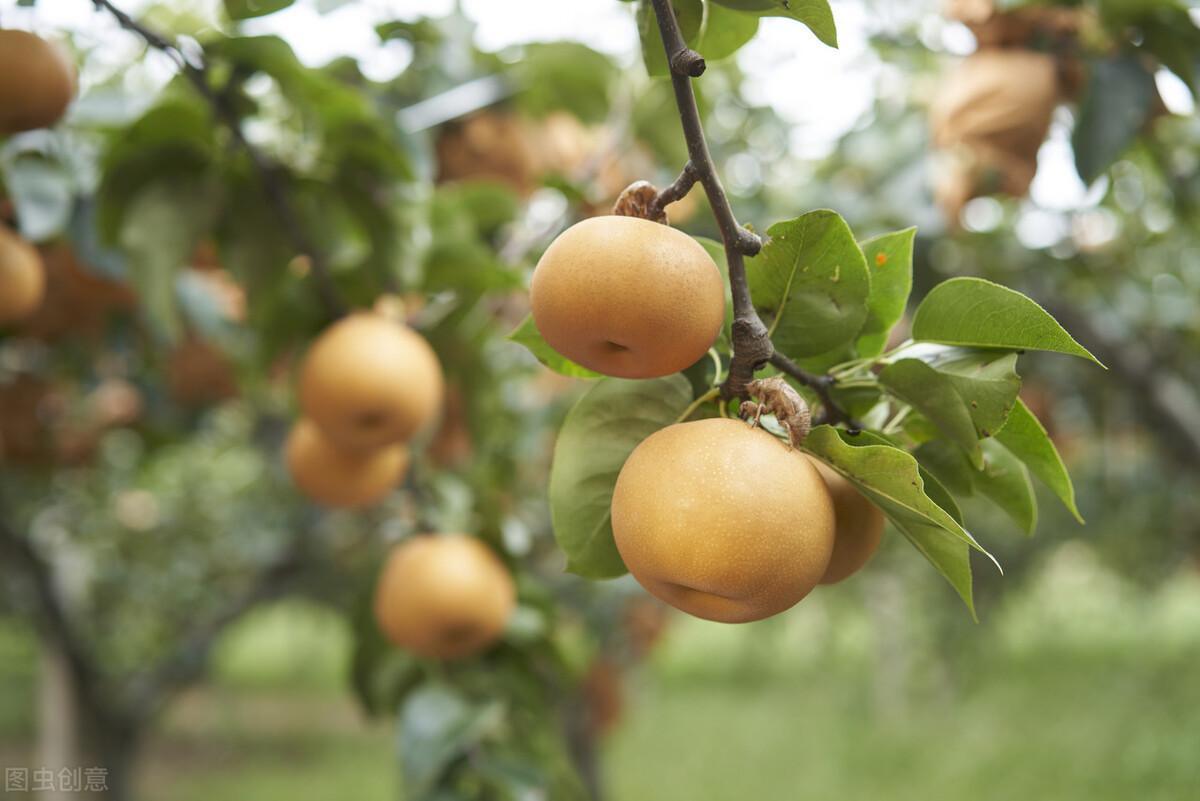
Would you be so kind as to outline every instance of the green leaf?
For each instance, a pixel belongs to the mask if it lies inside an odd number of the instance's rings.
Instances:
[[[71,220],[75,198],[73,181],[69,172],[60,164],[34,155],[21,155],[5,163],[3,171],[3,183],[14,205],[22,235],[31,241],[40,242],[62,233]]]
[[[933,363],[934,368],[948,377],[967,407],[978,437],[982,439],[991,436],[1003,427],[1016,402],[1022,381],[1016,371],[1017,354],[982,350],[960,352],[956,350],[946,354],[948,358]]]
[[[545,366],[554,371],[565,376],[583,378],[599,378],[603,375],[590,370],[571,361],[554,350],[542,337],[535,324],[531,315],[527,315],[521,325],[509,335],[508,339],[525,347]]]
[[[1186,7],[1169,5],[1155,8],[1137,24],[1144,38],[1143,48],[1154,54],[1164,66],[1183,81],[1195,97],[1198,92],[1197,80],[1200,76],[1200,30],[1193,21]]]
[[[668,77],[670,72],[661,35],[652,3],[647,0],[642,0],[638,7],[637,18],[644,62],[650,77]],[[691,47],[695,47],[702,30],[704,15],[704,0],[671,0],[684,41]]]
[[[969,454],[976,465],[982,464],[982,453],[979,446],[977,432],[968,407],[950,377],[917,359],[903,359],[886,366],[878,376],[879,382],[892,394],[909,404],[932,422],[945,437],[956,444]]]
[[[833,211],[819,210],[769,227],[767,243],[759,255],[747,261],[747,275],[755,303],[769,318],[769,328],[776,347],[787,356],[797,359],[824,354],[852,341],[862,328],[868,314],[867,302],[871,285],[864,256],[846,222]]]
[[[970,347],[1059,352],[1084,358],[1103,366],[1091,353],[1072,338],[1051,315],[1035,302],[1020,293],[984,279],[964,277],[951,279],[935,287],[920,304],[914,317],[912,335],[914,340]]]
[[[1018,400],[1005,425],[995,436],[999,442],[1026,465],[1031,473],[1050,488],[1080,523],[1084,521],[1077,508],[1074,488],[1067,470],[1056,448],[1042,425],[1024,403]]]
[[[691,385],[683,375],[676,374],[665,378],[637,381],[607,378],[600,381],[568,413],[556,443],[549,485],[549,498],[555,537],[568,557],[568,571],[590,578],[616,577],[627,571],[616,548],[611,527],[611,498],[618,474],[633,449],[652,433],[675,422],[692,400]]]
[[[209,229],[216,215],[220,197],[217,186],[207,178],[197,176],[186,179],[179,177],[149,185],[140,191],[130,204],[120,230],[119,242],[127,254],[131,277],[139,292],[144,309],[155,332],[169,341],[176,339],[180,329],[176,296],[176,274],[192,252],[201,235]]]
[[[503,708],[496,702],[480,706],[472,704],[458,692],[446,686],[434,685],[421,688],[410,694],[400,712],[398,746],[407,798],[419,798],[432,791],[448,765],[501,723]]]
[[[1075,125],[1072,139],[1077,170],[1086,183],[1096,180],[1130,145],[1144,126],[1152,107],[1157,90],[1154,76],[1136,53],[1123,53],[1092,63],[1090,77]]]
[[[528,44],[524,47],[522,58],[514,67],[516,82],[522,89],[514,99],[523,111],[534,116],[541,116],[557,110],[567,110],[584,122],[598,123],[604,120],[610,108],[610,88],[618,75],[618,69],[609,57],[579,43],[566,42]]]
[[[293,4],[295,0],[224,0],[224,7],[229,17],[234,20],[240,20],[254,18],[271,14],[289,7]]]
[[[918,463],[912,455],[877,437],[865,433],[855,436],[827,425],[815,427],[804,443],[804,447],[844,475],[870,500],[878,506],[888,518],[952,585],[974,615],[969,550],[973,548],[987,554],[954,517],[927,494]]]
[[[804,23],[824,44],[837,48],[837,30],[829,0],[710,0],[715,4],[736,10],[753,13],[759,16],[773,16],[790,18]]]
[[[974,469],[959,448],[945,440],[936,440],[922,444],[914,453],[920,463],[958,496],[969,497],[977,494],[987,498],[1012,518],[1023,531],[1032,535],[1037,523],[1037,503],[1027,470],[1017,457],[993,437],[981,442],[984,459],[982,469]]]
[[[964,519],[959,505],[945,485],[934,475],[921,466],[919,470],[926,494],[936,503],[949,514],[961,525]]]
[[[955,495],[961,497],[972,497],[975,492],[974,475],[976,471],[971,465],[964,452],[953,443],[944,439],[936,439],[922,444],[914,451],[914,455],[922,466],[935,476],[945,487]]]
[[[981,444],[984,454],[984,466],[976,478],[976,486],[980,492],[1003,510],[1028,534],[1033,534],[1037,524],[1037,502],[1027,469],[1019,459],[993,438],[982,440]]]
[[[759,21],[757,17],[736,12],[718,5],[710,4],[701,34],[695,48],[708,61],[714,62],[730,57],[755,36],[759,27]]]
[[[912,285],[913,245],[917,228],[910,228],[905,230],[878,236],[861,243],[871,277],[870,295],[867,302],[868,314],[856,344],[858,355],[862,357],[876,356],[883,352],[891,330],[903,317]]]

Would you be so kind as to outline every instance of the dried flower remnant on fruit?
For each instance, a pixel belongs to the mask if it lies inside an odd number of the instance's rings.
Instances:
[[[649,220],[663,224],[670,224],[666,212],[658,206],[659,190],[649,182],[644,180],[635,182],[622,191],[614,205],[613,210],[613,215],[635,217]]]
[[[787,433],[791,447],[799,447],[807,436],[811,428],[811,413],[807,403],[799,394],[784,378],[777,376],[769,378],[752,380],[747,386],[747,394],[752,398],[757,398],[758,402],[746,401],[741,404],[740,413],[743,418],[749,420],[752,426],[757,426],[764,411],[772,413]]]

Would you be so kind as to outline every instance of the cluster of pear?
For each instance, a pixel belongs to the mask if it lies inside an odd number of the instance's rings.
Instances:
[[[878,547],[884,528],[884,515],[838,473],[766,432],[739,420],[718,418],[678,423],[657,431],[636,447],[620,471],[610,506],[615,543],[629,571],[653,596],[697,617],[731,623],[762,619],[790,608],[819,584],[839,582],[862,567]],[[561,354],[599,373],[626,378],[649,378],[672,374],[700,360],[718,337],[725,315],[724,283],[716,263],[695,240],[665,225],[633,217],[609,216],[583,220],[560,235],[539,260],[530,288],[533,319],[544,339]]]
[[[28,32],[20,30],[0,30],[0,136],[53,126],[63,117],[76,91],[76,69],[64,51],[56,45]],[[37,310],[44,296],[46,279],[40,256],[34,248],[6,227],[0,225],[0,326],[23,321]]]
[[[437,355],[426,339],[393,316],[380,312],[358,312],[341,319],[321,334],[309,350],[300,371],[299,401],[304,416],[294,424],[285,447],[286,462],[296,485],[311,499],[329,508],[360,508],[378,503],[402,481],[410,461],[409,442],[437,418],[444,399],[444,377]],[[458,659],[478,653],[499,639],[515,606],[516,587],[503,561],[479,539],[461,534],[425,535],[411,538],[393,548],[377,581],[374,609],[379,628],[392,643],[430,659]]]
[[[316,503],[333,508],[355,509],[377,504],[399,484],[409,468],[409,441],[437,417],[445,391],[441,365],[430,343],[402,322],[377,312],[356,312],[334,323],[317,338],[304,358],[299,381],[299,401],[303,416],[293,426],[285,446],[286,463],[298,488]]]

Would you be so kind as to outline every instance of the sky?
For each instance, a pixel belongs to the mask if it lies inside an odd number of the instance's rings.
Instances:
[[[380,43],[372,30],[377,22],[448,14],[458,1],[476,24],[477,45],[492,51],[523,42],[564,39],[580,41],[632,64],[637,58],[638,37],[629,3],[605,0],[360,0],[342,5],[336,0],[299,0],[290,9],[246,23],[249,33],[275,33],[287,39],[304,62],[316,66],[342,55],[355,55],[368,77],[384,81],[400,73],[410,61],[410,52],[405,42]],[[818,160],[869,111],[885,68],[867,42],[872,31],[889,27],[889,15],[904,15],[922,3],[874,4],[870,13],[861,0],[833,0],[841,48],[824,47],[798,23],[783,19],[764,19],[758,36],[736,56],[747,77],[747,93],[752,101],[768,105],[793,125],[792,156]],[[139,47],[136,41],[118,32],[110,19],[94,12],[91,0],[43,0],[34,9],[16,8],[16,0],[0,0],[0,22],[46,33],[69,30],[86,42],[104,43],[102,55],[118,65]],[[1075,176],[1066,122],[1058,123],[1039,157],[1039,174],[1031,192],[1034,202],[1047,210],[1064,211],[1092,206],[1098,198]],[[926,43],[952,54],[966,55],[974,46],[967,29],[931,18],[921,31]],[[150,55],[140,72],[127,77],[151,89],[170,78],[172,66],[165,58]],[[1159,82],[1169,107],[1177,111],[1191,111],[1191,102],[1178,80],[1164,75]],[[135,13],[151,4],[148,0],[123,0],[122,9]],[[214,6],[219,0],[177,0],[180,7]],[[925,7],[937,7],[933,0],[924,0]]]

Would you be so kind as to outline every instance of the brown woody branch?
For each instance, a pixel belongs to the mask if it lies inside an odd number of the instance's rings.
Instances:
[[[107,0],[92,0],[95,7],[112,15],[121,27],[139,36],[151,47],[162,52],[171,58],[200,95],[208,102],[219,119],[248,158],[286,236],[297,253],[307,259],[314,277],[316,290],[329,317],[339,317],[346,313],[346,307],[333,280],[328,260],[309,236],[288,194],[285,179],[278,165],[247,140],[242,129],[240,118],[227,96],[217,93],[210,84],[207,69],[203,62],[189,57],[177,44],[138,22]]]
[[[659,209],[682,198],[697,182],[703,186],[724,242],[733,302],[732,344],[733,352],[728,376],[721,388],[722,398],[747,397],[746,388],[756,372],[768,363],[817,393],[824,407],[822,422],[845,422],[853,428],[857,426],[829,394],[835,379],[809,373],[775,351],[767,328],[753,305],[747,278],[744,258],[758,254],[763,245],[762,239],[738,224],[717,172],[708,146],[691,81],[704,73],[706,67],[703,57],[687,47],[669,0],[651,0],[653,5],[670,69],[675,96],[690,159],[679,178],[660,193],[655,205]]]

